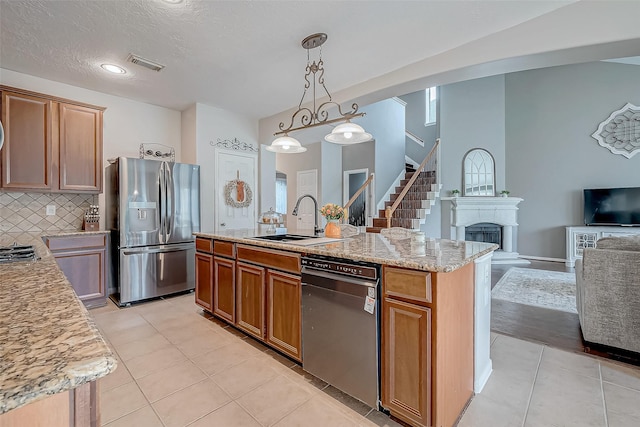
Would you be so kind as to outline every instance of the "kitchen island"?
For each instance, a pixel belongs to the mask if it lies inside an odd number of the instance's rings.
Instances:
[[[10,425],[87,426],[99,425],[97,380],[115,370],[117,365],[116,359],[66,278],[42,240],[40,233],[1,233],[0,246],[7,246],[15,243],[34,246],[38,260],[0,264],[0,353],[0,426]]]
[[[327,259],[369,263],[381,267],[381,289],[377,296],[379,300],[380,372],[379,409],[415,426],[453,426],[475,392],[479,391],[491,372],[489,353],[490,275],[490,258],[497,245],[484,243],[435,239],[417,239],[405,236],[392,237],[371,233],[363,233],[337,240],[324,238],[284,241],[257,239],[261,234],[256,229],[196,233],[196,303],[217,317],[255,337],[305,366],[301,350],[303,339],[301,332],[302,257],[323,257]]]

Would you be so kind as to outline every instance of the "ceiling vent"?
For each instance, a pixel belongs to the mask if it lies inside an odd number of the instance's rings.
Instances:
[[[132,63],[149,69],[158,72],[162,70],[165,66],[154,62],[150,60],[146,59],[134,54],[129,54],[127,61]]]

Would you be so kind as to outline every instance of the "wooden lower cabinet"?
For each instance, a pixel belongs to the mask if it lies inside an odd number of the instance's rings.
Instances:
[[[302,358],[301,349],[302,338],[301,333],[301,280],[299,276],[279,272],[268,269],[267,274],[267,331],[266,342],[300,362]]]
[[[213,282],[214,278],[213,261],[213,255],[196,251],[195,260],[195,300],[196,304],[210,312],[213,310]]]
[[[383,266],[383,284],[381,346],[381,405],[389,410],[391,414],[413,426],[428,427],[450,427],[456,424],[460,415],[473,395],[474,327],[474,264],[470,263],[452,272],[427,272]]]
[[[418,423],[415,425],[431,426],[431,309],[429,308],[385,298],[383,303],[382,324],[382,346],[384,350],[381,356],[381,369],[383,381],[381,393],[381,399],[384,407],[392,411],[394,415],[407,421]]]
[[[59,266],[69,281],[80,300],[89,308],[106,305],[106,289],[107,285],[106,264],[106,235],[101,235],[46,237],[47,244]]]
[[[260,339],[264,339],[265,333],[265,268],[252,265],[241,262],[237,262],[236,299],[236,326],[248,333]]]
[[[231,323],[235,323],[235,276],[235,261],[219,257],[213,257],[213,275],[214,279],[213,286],[213,314],[218,316]]]

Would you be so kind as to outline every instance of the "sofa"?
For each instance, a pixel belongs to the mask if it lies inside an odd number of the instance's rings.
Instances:
[[[596,242],[596,248],[584,248],[582,260],[577,260],[575,265],[576,281],[576,304],[583,336],[586,342],[609,346],[640,353],[640,235],[620,237],[603,237]]]

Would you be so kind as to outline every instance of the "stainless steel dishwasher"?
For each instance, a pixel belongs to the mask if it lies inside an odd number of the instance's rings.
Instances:
[[[309,256],[302,258],[302,309],[303,369],[348,394],[377,409],[379,396],[379,265],[334,258]]]

